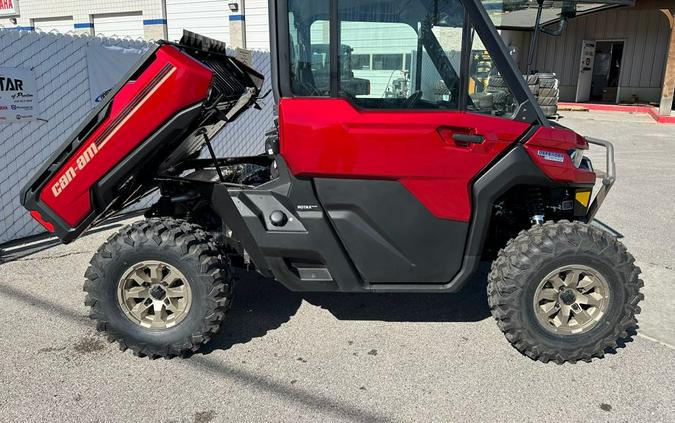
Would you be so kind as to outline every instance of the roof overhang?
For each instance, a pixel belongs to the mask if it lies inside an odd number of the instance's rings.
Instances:
[[[534,31],[539,4],[537,0],[483,0],[483,4],[498,29],[508,30],[529,31]],[[636,6],[637,0],[566,0],[560,1],[544,0],[541,19],[541,27],[556,23],[561,21],[563,7],[573,7],[576,11],[576,18],[617,8],[632,7]]]

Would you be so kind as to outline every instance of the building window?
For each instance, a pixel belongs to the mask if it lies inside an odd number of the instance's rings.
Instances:
[[[369,109],[434,109],[457,110],[459,106],[460,68],[462,45],[462,35],[465,12],[459,0],[367,0],[338,0],[338,31],[343,50],[351,51],[351,69],[343,67],[339,80],[339,94],[357,106]],[[339,59],[344,63],[344,55]]]
[[[373,54],[373,70],[403,70],[403,54]]]
[[[408,53],[409,54],[405,54],[404,57],[405,70],[411,70],[412,68],[412,55]]]
[[[352,54],[352,60],[353,70],[371,70],[371,54]]]

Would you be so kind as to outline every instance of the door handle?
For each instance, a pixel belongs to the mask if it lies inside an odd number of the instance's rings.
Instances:
[[[482,144],[485,140],[485,136],[474,134],[470,134],[456,133],[452,135],[453,140],[457,143],[466,144]]]

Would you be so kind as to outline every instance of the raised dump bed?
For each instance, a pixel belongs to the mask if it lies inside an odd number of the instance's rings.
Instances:
[[[200,154],[205,144],[202,131],[212,136],[255,102],[262,86],[263,76],[232,57],[226,55],[225,44],[187,32],[180,43],[161,42],[148,51],[117,87],[113,89],[102,104],[93,111],[43,166],[21,191],[21,202],[44,227],[66,242],[72,241],[94,223],[121,209],[154,189],[156,175]]]

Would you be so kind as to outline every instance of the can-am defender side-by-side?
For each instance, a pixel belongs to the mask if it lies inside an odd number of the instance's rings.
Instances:
[[[612,144],[587,138],[546,120],[481,2],[474,0],[274,0],[270,1],[273,90],[278,103],[278,120],[265,141],[265,154],[256,157],[217,158],[210,138],[245,110],[256,106],[263,82],[260,74],[227,55],[223,44],[188,32],[180,43],[159,42],[22,190],[21,203],[50,231],[66,242],[151,192],[159,190],[159,199],[146,213],[146,219],[126,227],[109,238],[92,259],[85,280],[86,301],[99,330],[140,356],[182,356],[196,350],[218,331],[230,307],[234,289],[231,265],[251,268],[294,291],[432,293],[457,292],[471,280],[482,260],[494,260],[487,285],[490,308],[506,338],[521,352],[540,361],[571,362],[599,357],[635,327],[642,283],[633,258],[616,238],[589,224],[615,181]],[[590,144],[607,150],[607,172],[596,171],[584,154]]]

